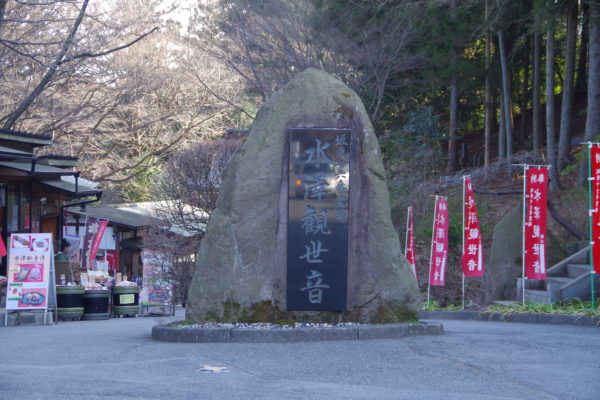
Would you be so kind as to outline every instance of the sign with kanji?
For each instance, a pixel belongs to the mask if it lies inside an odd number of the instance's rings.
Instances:
[[[348,221],[348,211],[350,183],[350,151],[351,135],[348,129],[314,129],[292,128],[290,132],[288,214],[287,275],[287,310],[345,311],[347,306]]]
[[[484,276],[483,250],[481,233],[478,220],[477,210],[470,177],[465,176],[463,180],[464,199],[463,210],[463,240],[462,263],[462,269],[465,276]]]
[[[429,284],[431,286],[445,286],[445,277],[448,254],[448,232],[449,224],[447,202],[447,198],[436,196],[434,219],[431,250]]]
[[[525,172],[525,202],[526,208],[524,226],[524,239],[525,251],[524,255],[525,265],[525,275],[527,279],[546,280],[546,242],[547,189],[548,177],[548,167],[543,166],[541,167],[526,167]]]
[[[86,223],[86,229],[83,241],[82,268],[91,269],[101,242],[105,230],[108,222],[96,218],[88,217]]]
[[[51,267],[53,260],[52,235],[47,233],[36,234],[24,233],[15,233],[10,236],[8,259],[7,310],[14,310],[47,309],[48,305],[49,285],[51,281]]]
[[[416,264],[415,257],[414,239],[413,216],[412,207],[408,207],[407,218],[406,243],[405,252],[405,256],[413,271],[415,278],[417,278]]]
[[[600,146],[596,145],[592,145],[590,148],[590,158],[592,185],[592,205],[591,216],[592,252],[594,268],[596,274],[600,274]]]

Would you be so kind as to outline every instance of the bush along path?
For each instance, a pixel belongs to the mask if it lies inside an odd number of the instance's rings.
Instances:
[[[484,309],[476,310],[470,309],[462,310],[458,307],[453,306],[445,307],[439,307],[434,303],[425,306],[420,313],[420,319],[430,320],[443,319],[452,319],[533,323],[560,324],[566,324],[592,326],[600,326],[600,311],[592,308],[591,302],[575,299],[569,302],[549,304],[539,303],[530,303],[494,304]]]

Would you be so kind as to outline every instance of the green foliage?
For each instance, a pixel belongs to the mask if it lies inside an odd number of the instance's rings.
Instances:
[[[152,157],[133,170],[132,177],[127,183],[121,185],[117,191],[118,196],[125,202],[141,202],[150,200],[152,196],[153,187],[162,172],[162,166],[158,164],[156,158]]]
[[[423,305],[422,310],[425,311],[453,311],[460,310],[462,306],[454,305],[448,305],[444,307],[443,307],[435,300],[431,300],[428,304],[426,301]]]
[[[497,305],[490,306],[486,312],[509,313],[537,313],[546,314],[569,315],[585,315],[600,316],[600,311],[597,307],[594,311],[591,305],[591,302],[578,299],[572,299],[571,301],[564,303],[545,304],[541,303],[532,303],[526,302],[525,305],[518,303],[509,306]]]

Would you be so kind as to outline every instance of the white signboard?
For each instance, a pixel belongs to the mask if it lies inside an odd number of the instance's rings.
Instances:
[[[7,310],[42,310],[47,311],[48,305],[48,299],[51,294],[49,288],[50,283],[54,284],[53,280],[53,254],[52,235],[48,233],[17,233],[11,235],[8,251],[8,271],[7,302],[6,306]]]

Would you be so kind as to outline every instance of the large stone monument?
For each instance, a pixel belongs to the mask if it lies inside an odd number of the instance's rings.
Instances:
[[[280,320],[343,321],[390,323],[415,318],[421,302],[415,278],[400,250],[398,236],[392,224],[384,170],[378,143],[367,114],[358,96],[342,82],[319,70],[309,69],[298,75],[269,99],[259,112],[246,141],[227,169],[216,209],[210,217],[206,235],[202,241],[187,304],[187,318],[195,322],[220,321],[274,322]]]

